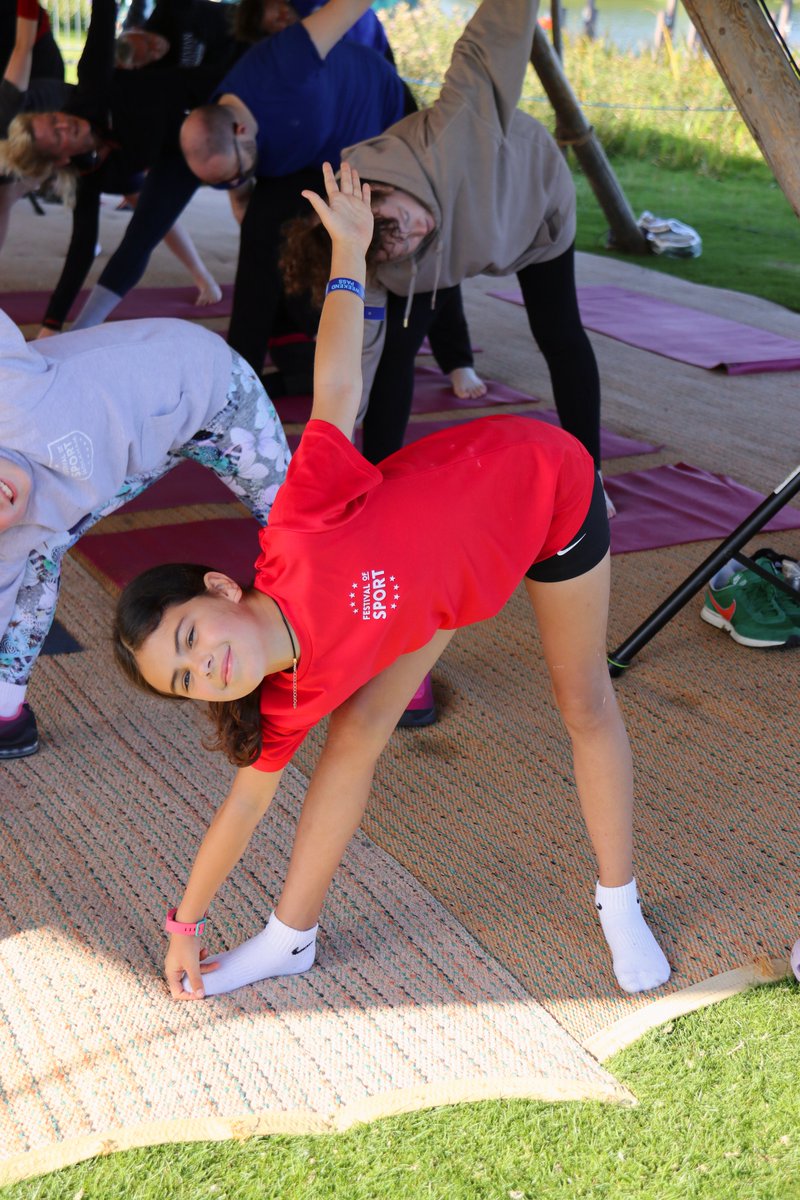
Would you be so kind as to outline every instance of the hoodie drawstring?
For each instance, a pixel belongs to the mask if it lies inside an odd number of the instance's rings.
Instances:
[[[411,262],[411,276],[406,304],[403,317],[403,329],[408,328],[410,314],[414,298],[416,281],[418,270],[416,258]],[[441,240],[438,240],[435,252],[435,272],[431,303],[431,310],[435,308],[442,262],[443,246]]]
[[[412,259],[411,277],[407,299],[403,317],[403,329],[408,328],[409,319],[414,297],[415,285],[417,273],[417,266],[416,259]]]

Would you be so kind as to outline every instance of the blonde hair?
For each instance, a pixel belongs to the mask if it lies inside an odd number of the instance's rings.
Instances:
[[[3,172],[23,180],[32,181],[39,185],[52,178],[56,189],[66,204],[74,203],[77,173],[74,167],[56,168],[52,157],[46,154],[35,140],[33,121],[35,114],[29,112],[17,115],[9,124],[7,140],[0,142],[0,162]]]

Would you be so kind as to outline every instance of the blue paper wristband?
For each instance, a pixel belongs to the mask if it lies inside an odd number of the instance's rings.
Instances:
[[[328,281],[325,291],[325,296],[336,291],[346,291],[358,296],[364,303],[365,299],[365,289],[359,282],[348,277],[336,277]],[[385,316],[385,308],[381,306],[365,306],[364,315],[365,320],[383,320]]]

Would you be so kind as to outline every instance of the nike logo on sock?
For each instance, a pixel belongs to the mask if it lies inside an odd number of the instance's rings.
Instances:
[[[582,541],[586,534],[585,532],[567,547],[556,552],[557,556],[562,556],[566,554]]]
[[[314,944],[314,939],[302,947],[297,947],[292,950],[292,955],[296,955],[301,953],[308,948]]]

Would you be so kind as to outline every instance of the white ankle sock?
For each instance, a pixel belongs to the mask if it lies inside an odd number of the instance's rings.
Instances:
[[[316,949],[315,941],[318,925],[304,931],[297,931],[282,923],[273,912],[264,930],[231,950],[209,958],[206,962],[218,962],[222,964],[214,971],[202,975],[205,996],[222,994],[263,979],[304,972],[313,965]],[[192,991],[185,975],[182,983],[185,991]]]
[[[598,882],[596,887],[595,902],[603,933],[612,952],[614,973],[622,989],[631,994],[655,988],[667,982],[671,967],[642,916],[634,878],[629,884],[612,888],[604,887]]]

